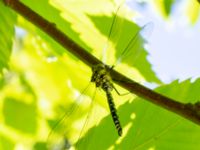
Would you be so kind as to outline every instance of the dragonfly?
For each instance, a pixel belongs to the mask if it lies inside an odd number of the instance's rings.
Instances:
[[[153,24],[151,23],[147,23],[149,24],[144,25],[140,31],[139,31],[134,35],[133,35],[125,48],[122,52],[120,56],[117,60],[115,65],[109,66],[108,67],[105,63],[99,64],[98,64],[92,67],[92,71],[93,73],[91,78],[91,82],[94,82],[97,88],[101,88],[106,94],[107,100],[112,118],[113,121],[116,128],[117,132],[119,136],[122,136],[123,130],[122,132],[122,128],[117,111],[113,98],[112,93],[111,93],[113,89],[117,92],[118,95],[122,95],[124,94],[120,94],[116,88],[114,86],[112,82],[112,79],[109,73],[118,63],[120,63],[129,52],[134,45],[141,36],[144,36],[144,34],[147,34],[147,30],[149,33],[152,28]],[[112,34],[115,33],[114,30],[116,28],[115,26],[117,23],[117,14],[120,9],[120,7],[118,7],[113,20],[108,38],[109,39],[111,39]]]
[[[142,46],[141,41],[140,40],[144,41],[146,40],[142,37],[146,34],[148,36],[147,34],[152,30],[152,25],[153,24],[149,23],[140,28],[132,35],[130,35],[130,37],[128,41],[126,41],[125,48],[123,48],[120,52],[119,58],[116,61],[113,66],[108,66],[105,62],[93,66],[92,68],[92,72],[91,81],[95,84],[96,88],[99,88],[103,90],[106,96],[111,116],[118,135],[118,136],[122,136],[123,134],[123,130],[119,116],[116,107],[112,93],[114,89],[118,95],[121,95],[115,87],[113,83],[112,79],[110,75],[110,71],[113,69],[126,58],[130,55],[131,56],[133,56],[132,52],[130,51],[134,49],[135,45],[139,48],[134,52],[134,59],[136,60],[137,56],[138,58],[142,48]],[[104,53],[109,50],[109,41],[113,40],[115,44],[120,38],[119,28],[122,24],[124,20],[124,18],[119,17],[118,14],[121,8],[121,6],[119,6],[116,11],[113,18],[110,28],[107,41],[106,44],[105,49],[103,49]],[[64,119],[67,120],[76,108],[77,110],[77,105],[76,103],[73,107],[72,111],[69,112],[71,113],[66,113],[55,126],[52,130],[53,131],[55,127],[57,127]],[[88,112],[88,115],[86,120],[81,131],[82,132],[84,129],[87,123],[88,117],[89,119],[90,112]],[[69,146],[69,142],[64,142],[65,147],[71,147]],[[81,96],[87,90],[88,86],[81,92]],[[92,97],[92,99],[94,99],[96,91]],[[78,138],[79,140],[82,133],[80,133],[80,134]],[[141,44],[141,46],[137,45],[138,43]],[[67,138],[63,141],[68,141]],[[93,104],[92,105],[91,103],[91,109]],[[51,134],[50,132],[49,137]],[[78,146],[78,144],[75,145]],[[115,35],[117,34],[118,36]]]

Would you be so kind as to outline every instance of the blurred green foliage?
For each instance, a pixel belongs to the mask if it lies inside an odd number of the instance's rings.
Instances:
[[[0,72],[2,72],[2,70],[4,67],[8,67],[8,63],[11,53],[12,47],[12,43],[14,35],[14,26],[16,23],[16,15],[13,11],[8,8],[7,9],[1,1],[0,3],[0,36],[0,55]]]
[[[6,125],[11,127],[15,129],[25,133],[34,134],[36,133],[36,129],[37,125],[36,118],[37,114],[36,113],[36,108],[33,104],[29,104],[29,105],[19,101],[20,100],[16,100],[13,98],[8,97],[4,99],[3,110],[3,116],[6,116],[4,120]],[[28,122],[25,121],[29,120],[28,121]]]
[[[70,54],[48,36],[30,23],[4,6],[1,0],[0,5],[0,68],[1,72],[0,81],[0,123],[0,150],[24,149],[45,150],[56,146],[61,148],[62,144],[68,147],[78,140],[77,149],[136,149],[140,150],[153,149],[166,150],[170,149],[193,150],[199,149],[200,127],[169,112],[147,102],[135,96],[131,95],[120,97],[114,94],[114,98],[118,108],[120,118],[124,131],[123,137],[119,138],[116,131],[108,111],[105,94],[101,91],[95,92],[94,84],[85,89],[90,82],[91,70],[79,60]],[[48,20],[54,23],[60,29],[80,45],[97,57],[102,59],[102,50],[105,46],[115,11],[118,6],[115,2],[106,0],[100,1],[78,1],[44,0],[39,2],[39,4],[32,0],[22,0],[22,2]],[[117,25],[109,43],[110,46],[107,52],[108,59],[107,63],[112,65],[119,56],[127,44],[127,40],[133,37],[140,29],[137,25],[129,20],[135,16],[135,12],[130,11],[127,7],[123,7],[119,13]],[[144,48],[140,49],[143,44],[144,40],[140,40],[132,49],[141,51],[139,57],[135,58],[135,53],[131,53],[117,68],[121,73],[126,72],[127,76],[131,77],[138,82],[143,81],[153,82],[159,84],[161,83],[152,70],[151,65],[146,58],[148,54]],[[180,83],[175,81],[168,85],[163,85],[156,89],[158,92],[184,102],[196,102],[200,96],[199,92],[200,80],[191,83],[189,79]],[[165,15],[169,16],[175,1],[168,1],[155,1],[154,5],[160,10],[165,10]],[[83,131],[80,138],[78,138],[87,117],[89,111],[89,119],[86,126]],[[190,20],[194,22],[198,15],[198,11],[187,16],[197,16]],[[65,140],[60,144],[56,145],[58,139]],[[66,120],[59,122],[63,115]],[[95,102],[90,101],[95,98]],[[16,30],[14,34],[14,26]]]
[[[182,12],[179,14],[182,14],[182,17],[186,17],[188,21],[192,24],[196,24],[199,19],[200,11],[200,6],[197,0],[191,0],[189,1],[185,0],[181,1],[177,0],[155,0],[150,2],[155,8],[164,18],[170,18],[171,14],[173,13],[175,9],[177,9],[181,8]],[[146,1],[147,2],[148,4],[148,1]]]

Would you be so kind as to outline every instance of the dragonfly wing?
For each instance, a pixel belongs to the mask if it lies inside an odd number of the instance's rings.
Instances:
[[[120,27],[123,26],[124,17],[122,17],[124,12],[123,11],[122,6],[124,5],[120,5],[113,14],[111,19],[108,20],[111,20],[109,25],[108,26],[107,36],[107,40],[103,49],[102,56],[102,61],[105,63],[109,63],[107,59],[107,56],[112,56],[113,54],[113,47],[115,47],[116,43],[118,43],[120,37],[120,33],[121,31]]]
[[[148,23],[143,26],[141,31],[140,32],[141,37],[142,36],[144,40],[149,38],[151,35],[154,28],[154,26],[153,22],[150,22]]]
[[[110,118],[110,113],[98,103],[97,99],[99,98],[99,95],[105,94],[104,91],[100,92],[97,88],[98,91],[96,92],[95,93],[92,99],[91,105],[89,109],[88,114],[80,135],[79,139],[75,145],[76,149],[77,150],[81,149],[80,150],[84,149],[91,150],[98,149],[95,144],[97,141],[104,141],[105,137],[106,134],[101,132],[101,136],[97,136],[99,137],[95,136],[100,134],[98,134],[99,132],[98,128],[100,121],[101,123],[102,118],[109,114],[109,119],[107,119],[111,122],[109,122],[112,127],[113,123],[111,119]],[[112,130],[116,132],[116,130],[114,129]],[[105,99],[106,102],[106,97],[104,97]],[[103,98],[102,101],[104,100]],[[94,142],[95,140],[96,142]]]
[[[47,140],[47,145],[48,149],[53,149],[61,147],[66,147],[66,145],[73,145],[70,143],[73,143],[70,137],[70,131],[72,127],[73,121],[73,120],[77,118],[77,112],[80,118],[81,116],[79,112],[80,112],[80,107],[81,103],[83,103],[82,99],[83,95],[87,92],[90,85],[89,83],[88,85],[81,93],[75,101],[63,115],[51,128],[52,128],[48,135]]]
[[[71,107],[61,118],[53,127],[51,132],[49,134],[47,141],[48,145],[48,149],[68,149],[74,147],[77,149],[84,149],[89,146],[90,141],[92,136],[95,130],[93,130],[93,132],[89,132],[90,136],[86,136],[90,128],[94,127],[100,120],[101,119],[101,115],[97,114],[97,112],[103,110],[102,106],[97,105],[95,98],[97,91],[91,93],[93,93],[91,97],[91,98],[85,95],[89,94],[89,92],[91,85],[90,87],[90,83],[81,93],[79,97],[76,99],[76,103],[74,103]],[[86,114],[82,109],[81,105],[88,105],[84,107]],[[75,128],[75,132],[71,131],[74,127]],[[86,101],[86,98],[90,98],[88,99]]]
[[[89,111],[87,113],[83,126],[80,132],[80,134],[76,143],[75,144],[76,149],[82,149],[83,146],[85,150],[86,148],[87,150],[86,146],[87,147],[89,143],[89,141],[91,137],[89,139],[88,137],[84,138],[84,136],[89,129],[90,124],[93,124],[94,120],[94,117],[96,118],[98,116],[94,116],[94,111],[95,99],[96,93],[96,89],[94,93],[95,94],[93,94],[91,103],[89,109]]]
[[[143,51],[143,47],[147,40],[146,40],[150,35],[150,34],[153,29],[153,23],[148,23],[142,27],[140,29],[136,24],[132,23],[130,24],[129,20],[125,25],[124,29],[125,33],[123,33],[127,36],[121,35],[121,37],[125,39],[125,41],[120,43],[122,45],[118,45],[116,49],[117,49],[116,56],[118,58],[114,66],[116,66],[120,63],[123,62],[132,65],[134,65],[135,62],[142,52]],[[134,33],[127,33],[131,31]]]

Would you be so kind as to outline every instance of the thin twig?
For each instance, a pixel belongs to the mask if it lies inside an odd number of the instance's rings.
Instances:
[[[198,102],[194,104],[189,104],[191,103],[184,104],[177,101],[179,100],[175,100],[162,95],[126,77],[123,75],[112,69],[109,71],[114,82],[131,92],[155,104],[175,113],[199,125],[200,125],[200,103]],[[19,1],[17,0],[4,0],[5,5],[6,5],[13,9],[18,13],[28,20],[54,39],[56,41],[62,45],[66,50],[73,54],[81,60],[86,64],[91,67],[98,64],[102,62],[82,48],[68,37],[62,31],[57,28],[55,24],[48,21],[29,8]]]

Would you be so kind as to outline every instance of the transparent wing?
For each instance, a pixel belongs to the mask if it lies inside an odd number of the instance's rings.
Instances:
[[[93,114],[95,114],[94,111],[95,113],[94,107],[95,103],[96,89],[94,93],[94,95],[93,93],[91,104],[85,120],[84,124],[82,128],[78,139],[75,145],[75,146],[77,150],[80,149],[82,148],[80,147],[85,147],[83,148],[87,149],[86,147],[88,146],[90,138],[84,138],[84,140],[79,140],[84,137],[84,136],[87,132],[90,127],[91,124],[95,124],[93,123],[97,121],[94,121],[94,117],[97,117]]]
[[[103,49],[103,53],[102,60],[105,64],[110,64],[115,66],[121,62],[126,63],[132,66],[134,65],[134,63],[141,53],[143,49],[143,46],[153,29],[153,23],[148,23],[142,27],[140,27],[136,24],[125,17],[129,14],[125,11],[127,10],[123,4],[122,4],[116,9],[115,13],[112,18],[110,23],[108,32],[107,37],[108,35],[107,41]],[[113,57],[111,56],[115,56],[115,58]],[[114,59],[117,58],[117,60]]]
[[[98,138],[96,137],[96,133],[98,133],[98,124],[101,122],[102,118],[109,114],[109,117],[111,117],[109,112],[103,108],[97,101],[97,97],[98,99],[99,95],[104,95],[104,99],[102,99],[102,101],[105,100],[106,102],[106,99],[104,91],[99,91],[96,87],[97,91],[96,93],[95,91],[95,96],[93,97],[93,101],[91,102],[91,106],[88,113],[87,118],[78,141],[76,144],[76,150],[81,150],[86,149],[88,150],[99,149],[90,143],[94,140],[97,142],[98,141],[102,141],[105,139],[106,133],[102,133],[103,136],[98,136]],[[109,122],[112,127],[113,124],[111,118],[109,118],[110,122]],[[112,130],[116,132],[115,128]]]
[[[89,135],[91,135],[89,138],[88,136],[84,137],[87,133],[89,129],[93,127],[100,121],[101,117],[101,115],[97,114],[98,111],[103,110],[105,109],[97,103],[96,104],[96,100],[95,96],[101,97],[100,95],[105,94],[103,93],[97,92],[97,88],[94,89],[96,89],[96,90],[92,92],[92,94],[91,98],[88,96],[84,96],[88,94],[89,94],[89,88],[93,88],[95,87],[90,87],[91,82],[81,93],[74,104],[71,107],[59,120],[53,127],[51,131],[48,136],[47,142],[48,144],[48,149],[52,150],[57,149],[61,150],[64,149],[66,150],[71,148],[80,149],[85,148],[89,145],[91,138],[94,132]],[[85,109],[86,109],[86,113],[81,113],[83,112],[81,107],[80,106],[83,105],[87,105]],[[73,129],[74,128],[77,130],[74,132],[70,131],[68,131]],[[74,120],[75,117],[75,123],[72,123]],[[76,120],[76,119],[78,114],[78,120]],[[81,115],[81,120],[80,118]]]
[[[115,44],[118,42],[120,35],[121,30],[120,28],[123,24],[124,18],[119,16],[121,15],[120,14],[122,15],[120,16],[124,16],[121,14],[123,14],[122,7],[124,5],[120,5],[116,10],[113,15],[111,19],[110,24],[108,24],[108,29],[107,40],[103,49],[102,61],[105,63],[108,61],[107,58],[107,56],[112,55],[112,50],[114,46],[115,48]]]
[[[141,53],[143,49],[144,45],[146,42],[146,40],[150,35],[153,29],[153,23],[150,22],[150,23],[145,24],[144,26],[139,29],[134,29],[137,30],[136,33],[129,33],[131,36],[127,37],[126,40],[125,44],[126,46],[120,50],[117,48],[118,50],[116,54],[118,59],[114,65],[115,66],[116,66],[120,63],[123,62],[127,63],[131,65],[134,65],[134,63],[137,59]],[[128,36],[128,34],[126,35]]]
[[[78,114],[80,116],[83,114],[80,114],[81,110],[79,109],[81,109],[80,105],[82,104],[85,99],[82,98],[84,98],[84,94],[87,93],[91,83],[88,84],[88,85],[81,93],[75,101],[59,120],[53,126],[47,138],[48,149],[63,149],[60,147],[71,147],[69,146],[74,144],[73,143],[78,139],[78,135],[77,138],[71,138],[71,134],[70,136],[71,131],[68,131],[72,129],[72,121],[73,121],[75,117],[76,119]]]

